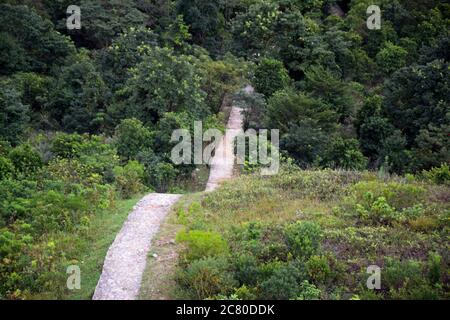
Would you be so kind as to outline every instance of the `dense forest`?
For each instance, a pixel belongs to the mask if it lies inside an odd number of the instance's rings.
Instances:
[[[283,164],[295,182],[312,179],[315,194],[321,191],[317,177],[300,177],[302,170],[325,170],[322,179],[329,180],[328,169],[352,172],[371,172],[408,180],[415,179],[430,186],[403,186],[396,180],[386,189],[367,178],[338,177],[340,188],[324,188],[325,192],[342,191],[362,181],[353,191],[360,202],[340,208],[341,212],[360,212],[364,217],[363,225],[406,223],[399,215],[411,214],[412,219],[431,211],[431,216],[413,231],[435,233],[420,256],[426,262],[423,270],[416,265],[408,266],[430,274],[430,281],[412,289],[383,294],[387,298],[405,297],[448,298],[448,273],[441,271],[448,262],[448,219],[450,144],[450,5],[444,0],[376,0],[381,9],[381,29],[369,30],[366,24],[369,0],[113,0],[2,0],[0,6],[0,189],[0,299],[71,298],[65,286],[67,265],[79,263],[81,254],[89,251],[96,225],[105,211],[119,210],[124,202],[150,191],[183,193],[193,191],[190,181],[198,170],[195,165],[174,165],[170,159],[172,131],[181,127],[193,131],[194,121],[203,121],[203,129],[214,128],[224,129],[226,114],[222,108],[224,100],[233,99],[245,108],[245,128],[280,130],[280,146]],[[219,283],[211,290],[184,296],[190,298],[223,297],[239,288],[243,298],[299,298],[296,289],[278,287],[277,279],[295,277],[292,281],[304,287],[305,297],[319,298],[318,289],[310,283],[330,281],[321,268],[329,268],[326,255],[318,255],[314,248],[305,256],[314,275],[309,282],[281,257],[282,247],[277,262],[271,261],[262,272],[273,273],[272,282],[242,279],[254,273],[249,268],[222,281],[231,289],[224,290]],[[283,226],[288,240],[299,246],[315,246],[316,224]],[[247,242],[268,231],[267,226],[248,225],[230,235],[232,244]],[[209,263],[220,270],[222,261],[209,257],[198,262],[191,256],[180,264],[192,273]],[[67,29],[68,8],[72,3],[81,7],[81,29]],[[200,241],[191,221],[185,224],[192,230],[179,236],[181,242],[191,237]],[[283,183],[291,187],[292,180],[272,184],[262,179],[281,194]],[[253,85],[256,93],[248,95],[238,90],[248,83]],[[216,251],[226,245],[221,238],[212,237]],[[186,276],[180,281],[191,290],[196,286]],[[363,196],[365,191],[382,192],[372,199]],[[258,248],[261,258],[276,249]],[[247,257],[243,265],[258,268],[256,262]],[[395,273],[404,268],[398,262],[390,261]],[[205,208],[221,211],[215,207],[212,195]],[[409,195],[415,199],[395,206]],[[247,201],[231,191],[238,201]],[[305,233],[307,241],[296,242]],[[432,194],[431,198],[421,198],[424,193]],[[243,169],[251,175],[250,164]],[[212,229],[207,223],[199,229]]]

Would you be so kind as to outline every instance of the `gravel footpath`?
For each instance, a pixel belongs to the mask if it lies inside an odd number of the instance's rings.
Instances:
[[[181,195],[152,193],[140,200],[128,217],[121,230],[110,247],[104,262],[102,273],[93,296],[93,300],[133,300],[137,298],[139,291],[143,273],[145,269],[147,257],[154,236],[158,230],[161,223],[174,203],[178,201]],[[242,131],[243,116],[240,108],[233,106],[230,115],[227,125],[227,132],[216,149],[215,156],[211,159],[210,174],[206,188],[207,192],[216,189],[221,182],[232,177],[235,157],[233,147],[233,140]],[[249,93],[253,92],[252,86],[246,86],[245,91]]]
[[[143,273],[146,265],[147,256],[150,248],[152,239],[158,230],[161,223],[171,207],[182,195],[152,193],[146,196],[140,200],[128,217],[121,230],[110,247],[104,262],[102,273],[93,296],[93,300],[133,300],[137,298]]]
[[[210,166],[210,174],[205,191],[212,191],[216,189],[222,181],[232,178],[235,159],[233,142],[236,136],[242,132],[243,118],[242,109],[235,106],[233,106],[230,114],[226,128],[226,133],[216,148],[214,157],[211,159]],[[252,86],[247,86],[244,90],[248,93],[254,92]]]

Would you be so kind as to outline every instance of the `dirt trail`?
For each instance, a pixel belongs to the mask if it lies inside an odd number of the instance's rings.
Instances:
[[[161,223],[172,206],[182,195],[152,193],[140,200],[128,217],[122,228],[109,249],[104,262],[102,273],[93,296],[93,300],[133,300],[137,298],[143,273],[145,268],[148,253],[150,249],[152,239],[158,230]]]
[[[211,191],[217,188],[221,182],[231,178],[233,174],[233,168],[235,160],[233,140],[242,131],[243,123],[243,118],[242,109],[233,105],[231,111],[226,128],[226,132],[216,149],[214,157],[211,159],[210,168],[210,174],[205,191]],[[248,93],[254,92],[252,86],[247,86],[244,90]]]
[[[143,273],[145,269],[147,257],[151,247],[152,240],[158,230],[161,223],[174,203],[178,201],[181,195],[152,193],[140,200],[128,217],[121,230],[110,247],[104,262],[102,273],[93,296],[93,300],[132,300],[137,299],[139,292]],[[243,117],[240,108],[233,106],[230,115],[227,125],[227,132],[220,142],[211,161],[210,174],[205,191],[212,191],[223,181],[232,177],[235,157],[233,147],[233,141],[242,129]],[[249,93],[253,92],[252,86],[247,86],[244,90]]]

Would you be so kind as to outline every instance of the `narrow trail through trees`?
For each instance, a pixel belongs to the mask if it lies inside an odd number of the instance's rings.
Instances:
[[[152,193],[141,199],[131,212],[118,235],[109,249],[104,262],[102,273],[93,296],[93,300],[133,300],[137,299],[143,274],[153,238],[156,234],[160,225],[172,207],[182,195]],[[232,178],[235,158],[233,141],[242,128],[243,122],[242,109],[232,105],[230,116],[226,127],[227,132],[217,146],[215,154],[211,161],[209,178],[205,191],[211,191],[217,188],[222,181]],[[251,85],[244,88],[247,93],[253,92]]]

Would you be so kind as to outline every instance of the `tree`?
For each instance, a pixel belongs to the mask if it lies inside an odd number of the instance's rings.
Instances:
[[[117,147],[118,154],[125,160],[132,160],[136,159],[137,155],[143,150],[150,149],[153,145],[154,137],[152,133],[148,128],[144,127],[141,121],[136,119],[125,119],[116,127],[115,134],[115,143]]]
[[[325,104],[319,100],[312,98],[296,92],[292,89],[289,88],[284,90],[276,92],[268,101],[267,107],[264,113],[264,123],[267,128],[279,129],[281,134],[288,133],[290,130],[290,125],[309,118],[315,120],[314,122],[322,129],[328,132],[333,132],[336,128],[337,116],[336,112],[332,110]]]
[[[74,53],[75,49],[69,38],[54,30],[52,23],[38,15],[34,10],[26,6],[14,6],[6,4],[0,4],[0,11],[2,14],[0,17],[0,48],[2,48],[0,55],[0,61],[5,63],[5,68],[0,68],[0,74],[10,74],[18,71],[49,72],[54,65],[58,65],[62,63],[66,57]]]
[[[367,160],[361,152],[359,148],[359,144],[358,140],[354,139],[344,139],[341,137],[337,137],[332,140],[325,150],[323,155],[320,156],[319,164],[323,166],[340,169],[351,170],[364,170],[367,165]]]
[[[330,138],[337,131],[337,114],[321,101],[298,93],[291,88],[276,92],[268,101],[268,105],[264,113],[264,123],[266,128],[276,129],[280,129],[280,144],[281,148],[288,151],[298,162],[302,166],[312,165],[316,158],[324,152],[324,149]]]
[[[288,73],[284,66],[282,62],[274,59],[265,58],[261,60],[257,67],[255,71],[255,78],[254,82],[256,91],[263,94],[267,97],[270,97],[275,92],[284,88],[288,85],[290,81]]]
[[[222,52],[222,46],[225,30],[225,23],[223,15],[220,9],[220,0],[178,0],[177,13],[182,15],[184,20],[189,27],[193,42],[198,45],[205,47],[208,51],[214,55],[216,55]]]
[[[296,123],[291,124],[289,132],[281,136],[280,143],[281,148],[289,152],[289,153],[297,162],[302,167],[307,167],[313,164],[316,159],[324,152],[326,146],[329,142],[329,136],[319,125],[316,120],[307,118],[300,120]]]
[[[29,110],[27,106],[23,105],[20,99],[20,94],[15,89],[10,87],[5,81],[0,81],[0,139],[8,140],[11,144],[16,145],[20,143],[24,134],[26,126],[28,123],[29,118],[28,113]]]
[[[126,83],[123,89],[116,92],[115,102],[109,109],[110,115],[114,118],[136,118],[140,120],[146,125],[156,124],[165,112],[178,112],[187,111],[192,119],[200,120],[204,118],[210,113],[205,103],[205,93],[201,88],[201,80],[190,56],[176,56],[172,49],[146,46],[146,53],[142,61],[133,70],[132,76]]]
[[[399,46],[395,45],[391,42],[386,42],[383,47],[376,56],[377,63],[386,74],[390,74],[395,71],[404,66],[405,66],[408,53],[405,49]]]
[[[145,47],[158,45],[158,36],[148,28],[142,27],[136,28],[132,27],[125,31],[112,41],[112,44],[106,48],[102,49],[96,53],[96,63],[99,64],[105,82],[111,90],[115,91],[121,88],[131,76],[131,69],[141,62],[146,52]]]
[[[450,124],[443,125],[439,127],[430,124],[427,129],[421,129],[418,136],[416,137],[415,144],[417,146],[412,149],[413,160],[413,169],[417,171],[424,169],[427,170],[433,167],[437,167],[444,163],[450,163],[450,135],[449,137]]]
[[[146,14],[141,11],[135,1],[129,0],[81,0],[80,5],[82,9],[82,21],[81,30],[72,30],[69,33],[76,44],[84,47],[98,49],[106,47],[111,44],[113,38],[133,27],[143,26],[147,19]],[[66,19],[65,17],[58,23],[59,29],[66,30]]]
[[[381,140],[382,146],[380,153],[380,162],[389,172],[393,172],[399,174],[403,174],[411,171],[411,164],[412,158],[410,150],[407,149],[406,144],[406,140],[399,130],[393,130],[382,142]]]
[[[232,20],[232,31],[234,38],[234,53],[239,56],[246,56],[250,58],[265,53],[269,56],[274,48],[275,32],[274,28],[279,16],[283,13],[279,10],[279,6],[275,2],[267,1],[260,1],[250,6],[247,11],[239,14]]]
[[[383,98],[379,95],[368,96],[358,113],[354,123],[363,153],[373,162],[376,162],[376,166],[380,164],[382,160],[381,155],[382,150],[384,149],[383,144],[386,138],[390,136],[394,130],[394,128],[387,118],[382,116],[382,108]]]
[[[341,80],[329,70],[320,65],[312,66],[305,71],[306,82],[306,89],[317,97],[328,103],[330,107],[339,115],[339,120],[342,122],[354,114],[355,110],[355,103],[350,86]]]
[[[81,52],[67,60],[65,65],[60,68],[58,77],[54,80],[53,87],[49,95],[48,101],[45,107],[45,111],[49,113],[50,118],[43,123],[43,128],[62,129],[69,131],[82,133],[86,132],[93,133],[101,131],[103,125],[105,120],[105,106],[107,94],[107,88],[93,61],[91,60],[86,51],[79,51]]]
[[[401,130],[407,139],[407,146],[412,146],[421,129],[427,129],[431,125],[437,127],[450,124],[450,107],[448,101],[450,94],[450,73],[449,64],[439,59],[425,65],[415,65],[403,68],[394,73],[392,77],[386,81],[384,88],[384,97],[383,110],[386,114],[389,120],[397,129]]]

